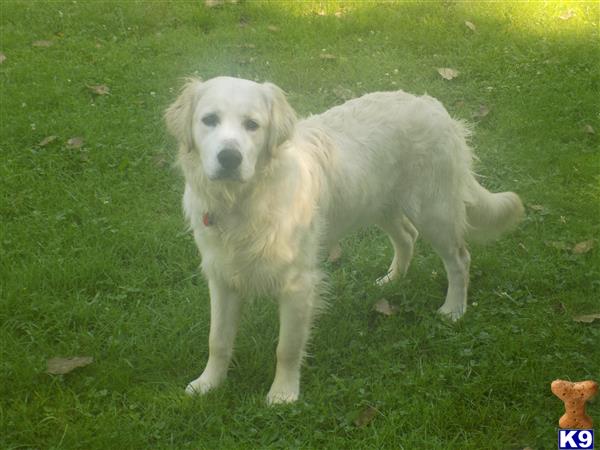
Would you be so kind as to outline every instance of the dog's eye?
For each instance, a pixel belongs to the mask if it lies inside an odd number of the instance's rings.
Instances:
[[[254,131],[258,129],[259,128],[259,124],[255,121],[251,119],[247,119],[244,123],[244,127],[248,130],[250,131]]]
[[[208,114],[202,118],[202,122],[207,126],[211,127],[215,127],[219,122],[219,117],[215,114]]]

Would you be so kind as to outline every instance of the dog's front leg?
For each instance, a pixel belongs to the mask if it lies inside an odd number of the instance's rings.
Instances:
[[[225,379],[232,355],[234,342],[239,322],[241,303],[239,295],[220,280],[209,280],[209,284],[211,308],[211,318],[209,340],[209,356],[207,364],[201,376],[189,384],[185,392],[191,395],[198,394],[203,394],[214,388],[218,387]]]
[[[313,286],[309,283],[300,283],[300,285],[288,290],[281,296],[279,304],[280,329],[276,356],[277,360],[275,377],[267,397],[267,404],[289,403],[296,401],[299,395],[300,369],[306,344],[308,340],[310,331],[316,297]]]

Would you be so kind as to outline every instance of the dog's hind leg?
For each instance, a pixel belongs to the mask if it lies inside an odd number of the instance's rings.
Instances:
[[[461,210],[445,211],[440,208],[431,208],[427,213],[420,217],[421,221],[415,223],[424,239],[430,243],[442,260],[447,274],[448,284],[447,295],[444,303],[437,312],[455,321],[462,317],[467,310],[467,293],[469,281],[470,256],[462,236],[464,232],[460,225]]]
[[[448,279],[448,290],[444,304],[438,310],[439,313],[455,321],[462,317],[466,311],[467,307],[467,294],[469,278],[470,254],[464,245],[441,249],[436,247],[436,250],[443,260],[444,266],[446,270]]]
[[[378,226],[387,233],[394,249],[394,256],[391,264],[386,274],[376,280],[376,283],[381,286],[395,279],[400,275],[403,276],[406,272],[412,258],[414,245],[418,237],[418,232],[409,220],[402,214],[398,214],[397,216],[384,220]]]

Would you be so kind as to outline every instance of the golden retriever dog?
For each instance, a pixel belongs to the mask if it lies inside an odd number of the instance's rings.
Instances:
[[[275,376],[266,400],[270,404],[293,402],[299,397],[300,369],[315,313],[321,305],[320,292],[324,275],[319,265],[324,253],[350,232],[374,223],[388,234],[395,252],[390,268],[378,281],[380,285],[406,273],[418,234],[428,241],[443,261],[448,280],[447,296],[438,312],[456,321],[466,312],[470,257],[465,240],[491,240],[518,224],[524,212],[519,196],[511,192],[491,193],[479,184],[471,171],[473,155],[467,143],[468,131],[464,124],[451,118],[440,102],[426,95],[418,97],[401,91],[372,93],[299,121],[282,90],[273,84],[219,76],[206,82],[191,78],[165,115],[168,128],[179,144],[178,162],[185,177],[183,207],[202,258],[201,268],[209,283],[211,316],[208,361],[202,374],[187,386],[188,394],[203,394],[223,383],[230,363],[243,300],[248,297],[269,296],[278,300],[280,325]]]

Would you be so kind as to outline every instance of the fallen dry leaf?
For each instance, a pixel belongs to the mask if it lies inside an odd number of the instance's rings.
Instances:
[[[49,47],[53,45],[53,42],[48,40],[37,40],[32,43],[32,46],[39,47]]]
[[[595,134],[595,130],[594,129],[591,125],[587,124],[583,127],[583,131],[588,134]]]
[[[375,311],[384,315],[389,316],[393,315],[397,313],[398,309],[395,305],[390,305],[388,301],[386,299],[382,299],[375,303],[375,304],[373,308]]]
[[[0,52],[0,64],[1,64],[7,59],[4,53]]]
[[[546,241],[545,244],[556,249],[561,250],[571,250],[571,246],[566,243],[562,241]]]
[[[205,3],[204,1],[206,7],[211,8],[222,6],[227,3],[232,4],[237,4],[239,0],[205,0]]]
[[[591,239],[579,243],[574,246],[572,250],[573,254],[583,254],[588,252],[594,247],[595,241]]]
[[[334,88],[333,88],[332,92],[340,99],[345,101],[353,98],[355,95],[351,89],[346,88],[342,86],[338,86]]]
[[[242,16],[241,16],[239,20],[238,25],[240,28],[244,28],[248,26],[250,22],[250,20],[248,17]]]
[[[74,138],[70,138],[67,142],[67,148],[74,149],[78,149],[82,147],[84,143],[84,139],[81,137],[72,137]]]
[[[169,164],[167,159],[162,156],[162,155],[159,154],[155,156],[153,160],[156,167],[163,168],[167,166]]]
[[[45,138],[37,144],[39,145],[37,146],[43,147],[53,142],[57,139],[57,136],[53,135],[52,135]]]
[[[487,116],[489,114],[490,110],[486,105],[480,105],[480,107],[478,111],[473,114],[474,117],[479,118],[483,118]]]
[[[372,406],[368,406],[360,412],[358,416],[354,421],[354,425],[359,428],[363,428],[373,421],[377,413],[377,409]]]
[[[321,53],[320,56],[321,59],[328,60],[335,60],[336,58],[336,56],[328,53]]]
[[[87,86],[89,90],[93,93],[97,95],[107,95],[111,92],[110,91],[109,87],[105,85],[94,85],[90,86]]]
[[[559,15],[559,18],[562,20],[568,20],[575,16],[575,14],[574,10],[570,9],[568,9]]]
[[[445,79],[447,80],[451,80],[455,78],[459,75],[459,72],[454,69],[450,68],[438,68],[437,70],[440,75]]]
[[[342,254],[342,249],[339,243],[337,243],[334,247],[330,249],[329,254],[327,260],[330,263],[334,263],[338,261],[341,258]]]
[[[566,308],[564,304],[563,303],[559,301],[553,305],[553,308],[556,313],[558,313],[562,314],[566,312]]]
[[[476,31],[476,27],[473,23],[469,21],[465,21],[465,24],[470,30],[475,31]]]
[[[537,212],[541,212],[545,210],[545,207],[541,205],[537,204],[528,204],[527,206],[531,209]]]
[[[573,319],[574,321],[582,323],[591,323],[595,321],[596,320],[600,320],[600,313],[595,313],[597,314],[593,314],[574,316]]]
[[[57,357],[47,360],[47,373],[56,375],[61,374],[66,374],[77,368],[87,366],[93,362],[93,357],[89,357],[75,357],[67,358]]]

